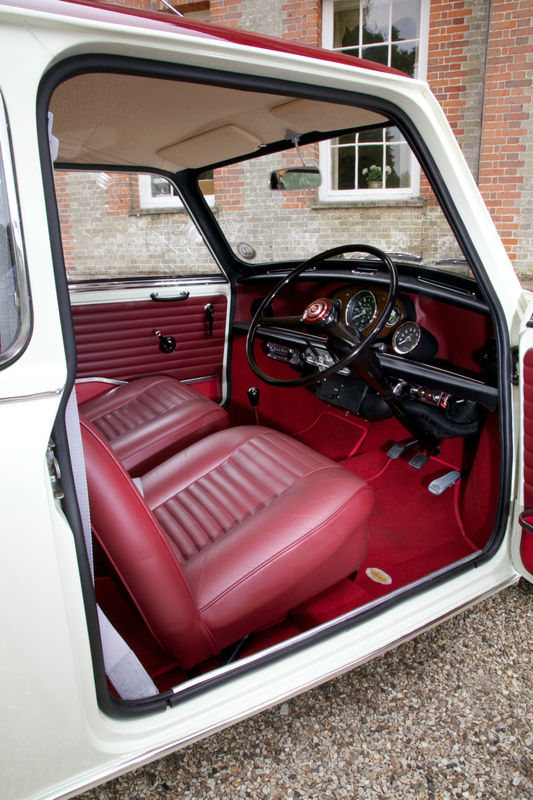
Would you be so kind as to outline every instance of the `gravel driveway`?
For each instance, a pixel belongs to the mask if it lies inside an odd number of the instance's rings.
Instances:
[[[184,750],[80,796],[84,800],[231,800],[239,798],[349,800],[446,800],[450,798],[509,799],[531,800],[533,796],[533,681],[532,660],[533,622],[533,590],[523,582],[359,669]]]

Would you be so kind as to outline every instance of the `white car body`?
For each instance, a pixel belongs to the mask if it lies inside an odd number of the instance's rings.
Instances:
[[[70,527],[54,497],[44,454],[68,375],[58,306],[36,123],[36,107],[40,82],[49,69],[62,61],[86,54],[110,54],[287,80],[382,97],[400,107],[413,122],[434,159],[482,263],[487,283],[492,285],[507,326],[511,346],[520,346],[522,355],[533,343],[533,332],[524,325],[533,311],[533,303],[521,288],[448,123],[426,83],[330,61],[229,40],[159,21],[58,2],[5,2],[0,5],[0,91],[6,108],[33,314],[31,337],[19,357],[0,371],[0,421],[2,432],[1,500],[2,514],[0,605],[2,609],[2,724],[1,793],[4,800],[68,797],[165,754],[353,668],[518,580],[520,573],[533,580],[520,561],[519,549],[521,533],[516,514],[522,507],[521,386],[513,386],[508,442],[512,458],[507,530],[497,551],[475,569],[429,585],[353,625],[316,637],[315,630],[300,637],[308,646],[290,649],[273,648],[275,657],[264,660],[248,656],[249,670],[221,666],[201,691],[192,691],[203,679],[193,679],[175,707],[140,715],[113,717],[99,706],[76,551]]]

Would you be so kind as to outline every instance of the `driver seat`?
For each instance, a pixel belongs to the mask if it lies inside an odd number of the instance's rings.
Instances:
[[[368,544],[368,519],[374,503],[372,489],[353,474],[284,434],[258,426],[244,426],[221,431],[197,442],[142,476],[142,494],[96,427],[80,415],[93,531],[156,640],[188,670],[250,633],[282,619],[293,608],[357,570],[365,558]]]

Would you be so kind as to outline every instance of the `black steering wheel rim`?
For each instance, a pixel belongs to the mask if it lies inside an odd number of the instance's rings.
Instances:
[[[387,254],[374,246],[366,244],[350,244],[328,249],[304,261],[285,276],[262,302],[255,314],[249,328],[246,345],[246,353],[249,365],[258,378],[271,385],[288,387],[312,384],[338,372],[363,353],[373,342],[385,326],[395,303],[398,289],[398,274],[395,265]],[[284,288],[294,282],[301,274],[323,262],[342,254],[357,252],[367,253],[379,259],[387,269],[389,277],[389,287],[386,301],[382,311],[373,322],[366,336],[358,337],[339,320],[329,324],[328,337],[336,338],[346,344],[351,340],[354,344],[350,351],[331,366],[316,370],[311,374],[290,379],[280,379],[266,374],[257,364],[254,353],[255,338],[259,327],[266,324],[271,327],[275,327],[276,319],[279,319],[279,327],[283,327],[283,322],[294,324],[298,322],[304,324],[303,318],[280,318],[265,316],[265,312]]]

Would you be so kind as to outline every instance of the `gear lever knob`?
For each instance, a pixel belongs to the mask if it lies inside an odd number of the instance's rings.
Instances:
[[[259,399],[260,393],[258,387],[249,388],[247,393],[250,404],[253,408],[257,407],[259,403]]]

